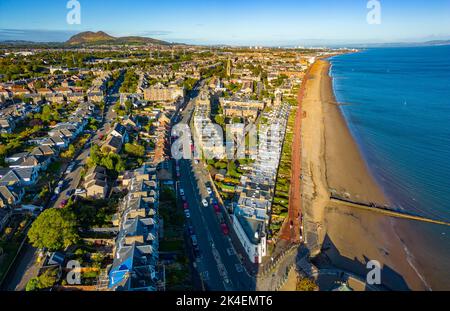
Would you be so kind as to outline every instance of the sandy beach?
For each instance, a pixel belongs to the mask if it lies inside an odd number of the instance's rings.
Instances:
[[[430,253],[438,255],[440,250],[434,246],[421,246],[413,242],[421,238],[421,231],[412,229],[439,231],[449,231],[439,226],[395,218],[365,210],[355,209],[344,203],[330,200],[331,195],[347,199],[356,202],[384,204],[389,202],[372,176],[348,128],[334,96],[331,79],[329,73],[330,63],[324,60],[318,60],[313,66],[306,87],[306,94],[302,103],[304,113],[302,131],[303,145],[302,162],[304,179],[303,184],[303,201],[304,231],[307,244],[313,256],[321,253],[322,262],[328,262],[334,266],[359,275],[364,278],[367,273],[366,263],[371,260],[378,260],[382,266],[382,284],[387,288],[401,290],[428,290],[445,286],[445,278],[448,274],[449,264],[443,261],[438,268],[432,265]],[[429,256],[414,256],[426,251]]]

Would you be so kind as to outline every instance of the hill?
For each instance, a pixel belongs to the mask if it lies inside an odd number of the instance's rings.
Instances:
[[[73,36],[65,44],[72,45],[87,45],[110,44],[144,44],[165,45],[169,45],[170,43],[164,41],[151,38],[135,36],[121,37],[114,37],[102,31],[94,32],[89,31],[87,32],[83,32]]]

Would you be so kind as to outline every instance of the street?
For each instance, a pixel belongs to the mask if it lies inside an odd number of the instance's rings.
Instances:
[[[193,164],[192,160],[183,159],[179,161],[180,168],[179,187],[184,190],[191,216],[187,223],[192,225],[197,238],[200,251],[200,256],[196,259],[197,269],[205,284],[207,290],[250,290],[255,289],[255,282],[254,278],[248,275],[239,258],[232,244],[229,236],[224,234],[222,231],[218,217],[211,204],[206,207],[202,206],[202,200],[206,198],[208,202],[211,197],[208,193],[206,188],[207,178],[204,171],[197,165]],[[192,98],[187,105],[181,115],[182,119],[180,123],[185,124],[189,124],[191,118],[195,107],[195,98],[198,94],[198,91],[203,85],[202,81],[192,92]],[[222,210],[222,214],[227,212]]]

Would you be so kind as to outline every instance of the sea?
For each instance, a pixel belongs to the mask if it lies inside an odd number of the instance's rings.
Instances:
[[[372,174],[391,202],[392,208],[435,219],[450,222],[450,46],[429,46],[431,47],[380,48],[363,50],[357,53],[341,55],[329,59],[332,65],[330,71],[333,81],[333,86],[337,101],[341,104],[341,110]]]

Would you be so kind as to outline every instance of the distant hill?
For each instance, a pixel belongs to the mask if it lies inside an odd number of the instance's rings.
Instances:
[[[65,44],[72,45],[87,45],[110,44],[143,44],[166,45],[170,45],[170,43],[164,41],[151,38],[134,36],[124,37],[114,37],[102,31],[94,32],[89,31],[87,32],[83,32],[73,36]]]

